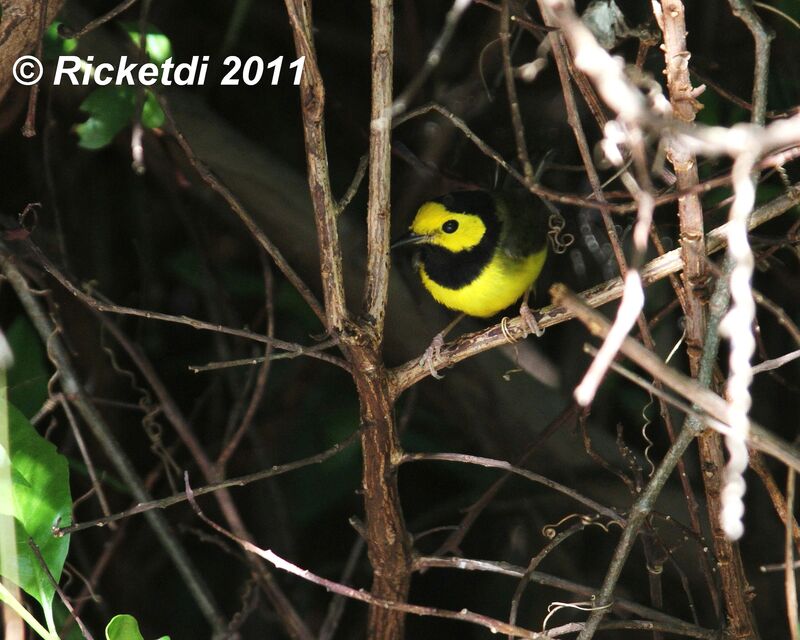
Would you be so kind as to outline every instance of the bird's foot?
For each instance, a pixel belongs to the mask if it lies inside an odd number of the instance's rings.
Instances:
[[[434,365],[434,360],[440,356],[441,349],[444,344],[444,331],[435,336],[429,347],[427,348],[419,362],[419,367],[427,367],[432,377],[438,380],[444,379],[444,376],[438,373]]]
[[[520,308],[520,316],[522,317],[530,332],[536,335],[536,337],[541,337],[544,333],[544,329],[540,327],[527,303],[528,302],[523,302]]]

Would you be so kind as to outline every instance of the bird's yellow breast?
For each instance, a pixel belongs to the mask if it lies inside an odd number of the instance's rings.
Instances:
[[[546,247],[539,252],[522,259],[510,259],[498,251],[476,278],[464,286],[456,289],[447,288],[433,281],[425,271],[424,266],[420,266],[420,276],[424,286],[441,305],[477,317],[490,317],[514,303],[527,291],[539,275],[545,260],[547,252]]]

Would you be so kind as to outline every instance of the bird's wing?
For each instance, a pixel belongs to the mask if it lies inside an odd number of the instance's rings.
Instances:
[[[511,192],[497,196],[497,213],[503,223],[500,240],[501,251],[513,259],[524,258],[540,251],[544,248],[547,240],[547,221],[543,206],[534,200],[530,194]]]

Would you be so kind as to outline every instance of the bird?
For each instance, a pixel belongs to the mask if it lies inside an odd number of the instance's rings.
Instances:
[[[444,331],[437,335],[421,362],[428,361],[428,366],[443,344],[444,335],[465,315],[481,318],[490,318],[525,296],[520,311],[530,330],[538,336],[542,332],[527,304],[528,295],[540,274],[547,256],[547,218],[543,209],[526,192],[504,191],[466,190],[452,192],[423,203],[419,208],[407,232],[392,244],[392,248],[413,245],[419,249],[414,262],[422,284],[437,302],[450,309],[462,313]]]

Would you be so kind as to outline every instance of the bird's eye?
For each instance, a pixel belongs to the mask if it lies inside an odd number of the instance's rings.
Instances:
[[[444,232],[449,234],[455,232],[458,228],[459,224],[458,221],[451,219],[443,223],[442,228]]]

